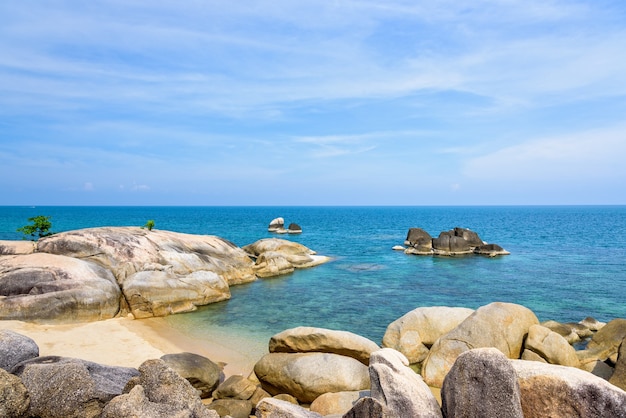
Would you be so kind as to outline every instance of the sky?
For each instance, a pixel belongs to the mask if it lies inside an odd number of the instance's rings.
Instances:
[[[176,1],[138,0],[79,1],[32,0],[0,2],[0,205],[533,205],[626,204],[626,3],[622,0],[317,0]]]

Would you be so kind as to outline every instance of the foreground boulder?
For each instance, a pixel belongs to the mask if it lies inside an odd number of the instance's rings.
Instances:
[[[509,360],[498,350],[494,348],[481,348],[468,351],[459,356],[445,379],[441,392],[442,404],[442,409],[446,417],[464,418],[481,417],[516,418],[523,418],[520,396],[520,390],[517,375]]]
[[[9,418],[20,418],[25,417],[30,405],[30,400],[28,392],[26,388],[23,384],[20,378],[0,368],[0,417]]]
[[[110,271],[94,263],[66,256],[40,253],[0,257],[0,297],[0,319],[33,320],[41,319],[67,321],[92,321],[112,318],[117,315],[120,309],[120,290],[113,275]]]
[[[523,342],[531,326],[539,323],[537,318],[533,312],[524,306],[509,303],[495,302],[479,308],[458,326],[435,342],[423,364],[422,373],[426,382],[431,386],[441,387],[446,375],[460,354],[474,348],[493,347],[499,349],[507,358],[519,359],[521,355]]]
[[[299,406],[286,401],[274,398],[263,399],[257,406],[255,416],[258,418],[322,418],[321,414],[307,410]]]
[[[95,363],[77,359],[49,356],[30,360],[20,363],[13,369],[13,373],[20,377],[30,396],[29,416],[44,418],[99,417],[106,403],[122,392],[124,387],[130,379],[138,374],[138,370],[130,368],[106,366]]]
[[[422,307],[413,310],[390,324],[387,328],[382,341],[383,347],[393,348],[405,355],[411,364],[422,362],[426,357],[431,346],[441,337],[456,327],[475,311],[471,309],[452,307]]]
[[[39,357],[39,348],[35,341],[28,337],[10,330],[0,329],[0,368],[10,372],[18,363],[31,359]]]
[[[39,240],[37,251],[64,255],[93,262],[112,272],[122,291],[129,310],[138,318],[164,315],[195,310],[198,306],[230,298],[228,286],[252,281],[256,279],[253,269],[253,262],[244,251],[230,242],[215,236],[194,235],[129,227],[105,227],[79,230],[56,234]]]
[[[435,398],[421,377],[409,368],[408,360],[396,350],[385,348],[372,354],[370,361],[369,371],[371,379],[371,397],[384,405],[388,415],[394,417],[442,417],[441,410]]]
[[[329,261],[328,257],[315,255],[316,253],[303,245],[292,241],[275,238],[269,238],[260,240],[252,244],[244,246],[243,249],[253,257],[257,259],[254,268],[256,275],[263,278],[276,276],[291,273],[297,268],[307,268],[319,265]]]
[[[524,344],[524,351],[522,355],[522,359],[529,360],[536,360],[552,364],[556,364],[571,367],[578,367],[580,363],[575,350],[561,335],[541,325],[534,325],[529,328],[527,339]]]
[[[369,364],[370,354],[380,349],[376,343],[366,338],[350,332],[331,330],[322,328],[306,327],[296,327],[279,333],[271,337],[269,344],[269,353],[275,353],[320,352],[337,354],[354,358],[365,365]]]
[[[579,369],[530,361],[512,360],[511,363],[517,374],[521,393],[521,402],[524,418],[552,417],[556,418],[585,417],[625,417],[626,405],[626,392],[598,377]]]
[[[167,354],[161,357],[168,367],[169,367],[191,383],[193,387],[199,391],[201,398],[210,398],[213,392],[219,385],[222,372],[222,368],[217,364],[205,357],[193,353],[183,352],[185,353]]]
[[[287,393],[297,398],[300,402],[309,403],[315,400],[319,396],[328,392],[357,391],[368,389],[370,384],[367,366],[352,358],[335,354],[321,353],[271,353],[264,356],[254,367],[254,371],[260,382],[263,389],[272,395]]]

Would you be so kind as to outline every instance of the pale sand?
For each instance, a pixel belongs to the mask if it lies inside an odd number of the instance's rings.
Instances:
[[[225,376],[238,375],[248,376],[252,372],[254,365],[265,353],[258,345],[252,345],[252,349],[244,349],[241,341],[224,338],[219,341],[207,341],[195,339],[171,327],[161,318],[153,318],[138,320],[127,318],[116,318],[97,322],[74,324],[36,324],[19,321],[0,321],[0,329],[9,329],[31,338],[38,344],[41,356],[53,355],[78,358],[108,365],[134,367],[140,366],[145,360],[159,358],[165,354],[189,352],[205,356],[216,363],[225,363],[224,372]]]

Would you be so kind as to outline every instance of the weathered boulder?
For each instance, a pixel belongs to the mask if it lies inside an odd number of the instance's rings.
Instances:
[[[576,331],[572,327],[562,323],[552,320],[548,320],[540,324],[563,337],[569,344],[573,344],[580,341],[580,337]]]
[[[248,253],[257,260],[253,269],[259,277],[271,277],[291,273],[297,268],[307,268],[319,265],[329,261],[330,258],[323,256],[319,256],[313,251],[301,244],[287,240],[275,238],[267,238],[245,246],[242,248]]]
[[[60,255],[35,253],[26,255],[6,256],[0,257],[0,319],[79,321],[90,321],[113,318],[120,310],[120,290],[111,272],[94,263]]]
[[[9,418],[20,418],[25,416],[30,404],[30,400],[28,392],[26,388],[22,383],[20,378],[0,368],[0,417]]]
[[[360,398],[371,395],[369,391],[351,391],[349,392],[344,392],[326,393],[321,395],[312,402],[309,408],[311,412],[316,412],[324,416],[335,414],[342,415],[349,411]]]
[[[604,322],[599,321],[592,317],[587,317],[580,321],[579,322],[579,323],[594,332],[598,331],[606,325],[606,323]]]
[[[239,375],[232,375],[219,385],[213,394],[213,398],[218,399],[233,398],[231,399],[250,400],[257,390],[257,387],[255,383],[244,377]]]
[[[509,358],[517,359],[521,356],[523,341],[531,325],[538,324],[538,319],[532,311],[521,305],[499,302],[495,302],[479,308],[464,321],[451,331],[440,338],[435,342],[423,364],[422,373],[424,379],[430,386],[441,387],[445,376],[460,354],[474,348],[493,347],[498,349]]]
[[[318,413],[311,411],[289,402],[274,398],[265,398],[256,406],[256,418],[320,418],[323,416]]]
[[[522,355],[522,359],[531,359],[527,351],[534,353],[542,358],[548,363],[561,365],[571,367],[578,367],[580,363],[575,350],[562,336],[541,325],[532,325],[528,331],[528,335],[524,344],[524,351]]]
[[[608,323],[597,332],[593,336],[587,345],[585,353],[578,353],[584,357],[593,356],[603,361],[609,359],[614,365],[617,360],[618,349],[626,335],[626,319],[617,318]]]
[[[287,229],[287,232],[290,234],[298,234],[302,233],[302,229],[301,226],[295,223],[290,223]]]
[[[556,418],[585,417],[623,417],[626,410],[626,392],[600,378],[580,369],[529,361],[517,360],[510,360],[517,374],[520,387],[522,409],[525,418],[552,417]]]
[[[449,232],[455,236],[460,237],[464,239],[472,247],[480,246],[486,244],[479,236],[476,232],[471,230],[467,228],[456,227]]]
[[[282,352],[287,353],[321,352],[326,353],[332,353],[350,357],[358,360],[365,365],[369,365],[369,360],[371,353],[380,349],[376,343],[366,338],[350,332],[311,327],[298,327],[286,330],[272,336],[269,342],[269,353],[276,353]]]
[[[138,392],[131,396],[129,392],[141,386],[151,408],[158,410],[164,408],[170,411],[174,411],[171,416],[179,416],[201,418],[214,416],[203,404],[197,391],[188,381],[173,370],[162,360],[157,359],[145,361],[139,368],[139,375],[131,379],[124,389],[125,395],[118,396],[107,405],[104,412],[113,414],[137,404],[146,405]]]
[[[218,387],[222,373],[222,368],[217,364],[205,357],[194,353],[182,352],[184,353],[168,354],[161,357],[168,367],[169,367],[191,383],[194,388],[200,391],[200,398],[210,398],[214,390]]]
[[[20,241],[0,240],[0,256],[5,255],[22,255],[31,254],[35,252],[36,244],[34,241]]]
[[[10,372],[16,364],[39,356],[39,348],[33,339],[10,330],[0,329],[0,368]]]
[[[433,252],[434,254],[447,256],[454,255],[471,254],[473,249],[469,242],[461,236],[455,235],[454,231],[445,231],[440,233],[439,237],[432,240]]]
[[[285,223],[284,218],[280,217],[273,219],[270,223],[268,227],[268,231],[271,232],[277,232],[280,230],[284,230],[284,225]]]
[[[30,396],[29,415],[44,418],[98,417],[106,403],[121,393],[129,380],[138,374],[137,369],[108,366],[77,359],[49,356],[28,360],[18,364],[11,372],[20,377]]]
[[[157,316],[193,310],[198,306],[229,298],[228,286],[252,281],[256,279],[253,269],[253,262],[244,251],[230,242],[215,236],[195,235],[130,227],[105,227],[77,230],[53,235],[39,240],[38,251],[65,255],[94,262],[112,271],[121,288],[131,312],[138,317]]]
[[[520,390],[516,373],[509,361],[500,351],[494,348],[481,348],[468,351],[459,356],[444,381],[441,393],[443,414],[447,417],[463,418],[482,417],[515,418],[523,418],[520,396]]]
[[[369,389],[370,381],[367,367],[357,360],[352,358],[335,354],[323,353],[269,353],[262,358],[254,365],[254,371],[264,390],[273,395],[284,393],[292,395],[301,402],[310,403],[323,393],[347,391],[357,391]]]
[[[406,237],[405,244],[406,245],[415,251],[411,253],[428,255],[432,254],[432,238],[429,233],[424,230],[420,228],[410,228],[408,232]]]
[[[622,342],[619,348],[618,353],[618,358],[616,364],[615,369],[609,380],[609,382],[625,391],[626,389],[626,337]]]
[[[243,418],[249,418],[253,408],[252,404],[249,400],[231,399],[216,399],[206,406],[208,410],[216,411],[220,417]]]
[[[411,364],[422,362],[426,357],[431,346],[442,336],[456,327],[475,311],[471,309],[452,307],[422,307],[413,310],[388,325],[382,341],[382,346],[395,349],[405,355]]]
[[[396,416],[391,413],[385,405],[378,400],[370,397],[365,397],[358,400],[355,404],[342,418],[396,418]]]
[[[377,400],[388,408],[392,416],[403,417],[441,417],[441,410],[433,394],[420,376],[408,367],[409,363],[405,356],[395,350],[388,348],[384,348],[372,354],[370,361],[369,371],[371,380],[371,397]]]
[[[484,245],[479,245],[474,248],[474,253],[480,255],[484,255],[489,257],[493,257],[503,255],[508,255],[511,253],[506,250],[497,244],[482,244]]]

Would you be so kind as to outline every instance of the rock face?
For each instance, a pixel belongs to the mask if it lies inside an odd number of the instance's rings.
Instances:
[[[457,359],[444,381],[441,394],[442,400],[442,409],[446,417],[464,418],[481,417],[516,418],[523,418],[519,386],[516,373],[509,360],[498,350],[494,348],[480,348],[463,353]]]
[[[369,389],[369,381],[368,368],[360,362],[352,358],[335,354],[321,353],[271,353],[264,356],[260,361],[255,364],[254,371],[264,390],[273,395],[284,393],[294,396],[301,402],[310,403],[322,394],[329,392],[356,391]]]
[[[14,368],[13,373],[20,377],[30,396],[29,415],[44,418],[98,417],[106,403],[116,396],[122,393],[125,384],[134,376],[138,374],[137,369],[106,366],[82,360],[58,357],[42,357],[20,363]]]
[[[215,236],[204,236],[128,227],[86,229],[57,234],[41,239],[38,244],[38,251],[56,254],[62,254],[95,263],[113,272],[129,309],[135,317],[140,318],[192,311],[198,306],[230,298],[229,286],[256,280],[252,260],[239,248],[227,241]]]
[[[30,405],[30,400],[28,392],[26,388],[18,377],[9,373],[3,369],[0,369],[0,417],[9,418],[20,418],[25,417]]]
[[[405,355],[411,364],[422,362],[426,357],[431,346],[442,336],[456,327],[475,311],[471,309],[452,307],[422,307],[409,312],[393,322],[388,326],[382,341],[383,347],[393,348]]]
[[[493,347],[498,349],[510,359],[519,359],[522,352],[522,344],[530,326],[538,324],[537,318],[533,312],[523,306],[509,303],[495,302],[479,308],[458,326],[435,342],[423,364],[422,373],[424,379],[430,386],[441,387],[445,376],[448,372],[460,354],[474,348]]]
[[[297,268],[307,268],[319,265],[329,261],[329,257],[317,256],[316,253],[303,245],[286,240],[274,238],[267,239],[263,239],[243,247],[244,250],[257,260],[254,269],[257,276],[262,277],[271,277],[291,273]]]
[[[524,344],[524,351],[522,355],[522,359],[527,359],[531,360],[534,358],[530,355],[529,351],[537,355],[545,362],[552,364],[556,364],[571,367],[578,367],[580,363],[575,350],[562,336],[541,325],[534,325],[529,328],[527,339]]]
[[[48,319],[78,321],[91,321],[112,318],[120,311],[120,290],[111,272],[94,263],[66,256],[40,253],[26,255],[6,256],[0,257],[0,295],[5,297],[0,298],[0,319],[34,320],[39,319]]]
[[[197,392],[189,382],[167,366],[163,360],[158,359],[145,361],[139,368],[139,375],[130,380],[124,389],[127,394],[118,396],[108,403],[101,414],[103,418],[119,418],[131,416],[146,416],[158,418],[163,417],[184,417],[197,418],[216,417],[215,412],[209,412],[203,404]]]
[[[168,354],[161,357],[165,364],[191,383],[193,387],[199,391],[201,398],[206,398],[210,397],[219,384],[222,371],[219,366],[207,358],[193,353],[184,352],[186,353]]]
[[[372,354],[370,361],[369,371],[371,379],[371,397],[384,405],[390,417],[443,417],[440,408],[435,398],[420,376],[408,367],[408,360],[396,350],[385,348]]]
[[[39,356],[39,348],[35,342],[35,341],[28,337],[9,330],[4,330],[0,329],[0,368],[9,372],[19,363]]]
[[[517,373],[521,394],[521,402],[524,418],[553,417],[557,418],[576,417],[621,417],[625,415],[626,407],[626,392],[587,372],[574,368],[520,360],[512,360],[511,363]]]
[[[408,232],[406,237],[405,244],[413,249],[415,254],[421,254],[428,255],[432,254],[432,238],[429,233],[424,230],[420,228],[410,228]]]
[[[339,331],[320,328],[308,327],[299,327],[286,330],[271,337],[269,344],[269,353],[275,353],[320,352],[337,354],[354,358],[365,365],[369,364],[370,354],[380,349],[376,343],[364,337],[345,331]]]

